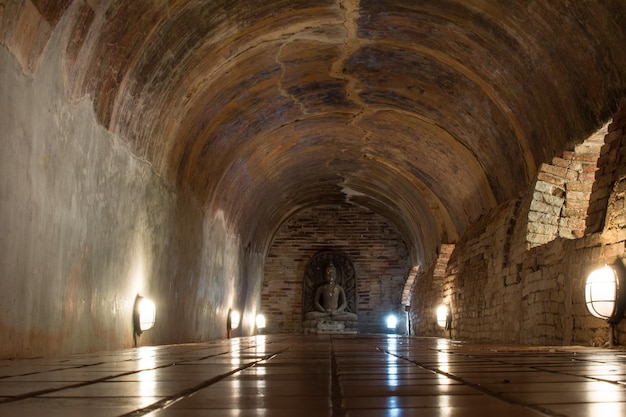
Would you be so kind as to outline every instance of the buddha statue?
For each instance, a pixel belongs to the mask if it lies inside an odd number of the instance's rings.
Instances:
[[[311,311],[305,314],[305,318],[309,320],[316,320],[323,319],[335,321],[358,321],[357,315],[346,310],[347,306],[347,302],[344,289],[336,283],[336,267],[330,262],[325,271],[325,277],[326,283],[318,287],[314,295],[313,304],[314,311]]]

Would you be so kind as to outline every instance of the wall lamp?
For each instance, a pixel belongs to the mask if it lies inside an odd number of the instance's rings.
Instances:
[[[624,266],[620,264],[612,266],[608,265],[593,271],[588,275],[585,285],[585,303],[588,311],[595,317],[606,320],[609,325],[609,347],[614,347],[614,327],[623,319],[626,306],[626,284],[624,281]]]
[[[135,300],[133,312],[134,343],[137,347],[137,337],[141,335],[145,331],[150,329],[154,326],[156,319],[156,308],[154,302],[137,294]]]
[[[257,314],[255,321],[257,330],[258,329],[261,330],[265,329],[266,325],[266,319],[264,315],[262,314]]]
[[[396,316],[393,314],[391,314],[387,316],[386,321],[386,325],[387,329],[391,330],[395,332],[395,331],[397,327],[398,320]]]
[[[227,330],[228,338],[232,338],[232,331],[238,328],[240,324],[241,316],[240,312],[231,308],[228,313],[227,322]]]
[[[449,306],[444,304],[442,304],[437,307],[436,314],[437,322],[438,326],[450,332],[450,336],[451,338],[452,320],[452,315]]]

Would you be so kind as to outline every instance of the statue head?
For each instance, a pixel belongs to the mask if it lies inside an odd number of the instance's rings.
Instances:
[[[325,277],[327,282],[333,284],[335,283],[336,279],[336,269],[332,262],[330,262],[326,268],[325,273]]]

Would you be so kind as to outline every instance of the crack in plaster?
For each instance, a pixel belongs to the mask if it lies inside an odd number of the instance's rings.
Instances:
[[[341,55],[332,65],[329,75],[334,78],[346,81],[347,85],[346,90],[346,99],[356,104],[360,110],[355,113],[351,124],[363,131],[364,137],[367,138],[369,133],[357,125],[358,120],[363,116],[366,106],[361,100],[356,87],[359,81],[353,77],[345,73],[345,64],[353,53],[357,51],[363,42],[358,36],[359,0],[339,0],[338,6],[342,12],[343,17],[340,23],[344,27],[343,46]],[[298,106],[303,115],[310,114],[303,102],[292,94],[286,89],[283,81],[288,70],[286,67],[285,62],[281,59],[283,48],[297,40],[308,39],[314,39],[322,42],[333,43],[331,38],[323,39],[307,31],[314,28],[309,26],[298,32],[293,32],[280,47],[276,56],[276,63],[281,67],[281,74],[278,86],[281,95],[290,99]],[[333,25],[330,21],[328,24],[323,26]]]
[[[350,124],[362,132],[364,141],[367,141],[371,133],[357,124],[364,116],[366,109],[366,105],[361,99],[357,85],[360,81],[345,72],[345,65],[353,54],[361,47],[364,42],[358,36],[358,19],[360,15],[360,0],[340,0],[338,5],[343,12],[344,18],[342,23],[345,29],[346,37],[345,35],[342,53],[338,60],[332,64],[330,76],[347,82],[346,93],[346,98],[357,105],[360,110],[355,113]]]
[[[300,109],[301,113],[305,115],[308,114],[306,107],[303,102],[293,95],[289,93],[287,89],[284,85],[284,81],[287,70],[286,66],[281,57],[283,52],[283,48],[288,45],[295,40],[300,38],[297,34],[293,34],[287,41],[281,44],[278,50],[276,57],[276,63],[280,66],[281,70],[280,78],[277,86],[281,95],[292,100],[296,106]]]

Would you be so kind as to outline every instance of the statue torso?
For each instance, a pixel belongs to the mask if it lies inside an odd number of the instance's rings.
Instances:
[[[328,284],[323,287],[322,294],[322,306],[326,309],[335,309],[339,306],[339,302],[340,288],[337,284]]]

